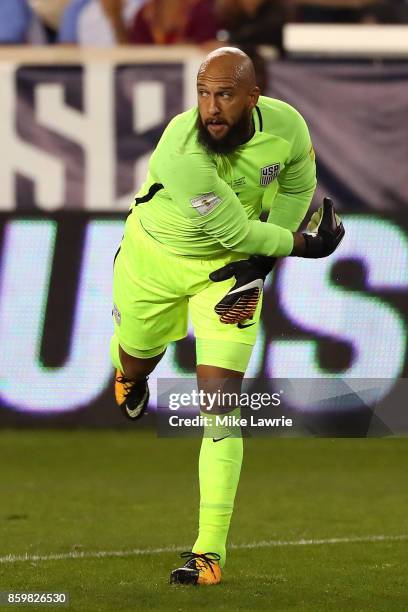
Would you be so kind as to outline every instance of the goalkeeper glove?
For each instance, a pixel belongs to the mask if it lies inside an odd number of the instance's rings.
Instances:
[[[273,257],[261,256],[252,256],[247,260],[243,260],[232,262],[213,272],[209,275],[210,281],[219,282],[235,277],[236,281],[234,285],[223,298],[216,305],[214,309],[219,316],[221,323],[232,324],[236,324],[253,317],[261,294],[266,276],[271,271],[277,260]]]
[[[336,215],[332,199],[325,197],[322,205],[312,216],[307,226],[306,231],[302,234],[305,242],[305,248],[299,251],[295,248],[292,255],[308,258],[320,258],[325,257],[331,254],[336,250],[344,236],[345,232],[341,219]]]

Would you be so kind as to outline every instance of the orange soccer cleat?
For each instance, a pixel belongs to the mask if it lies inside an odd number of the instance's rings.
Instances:
[[[141,417],[144,413],[147,407],[149,398],[149,390],[146,378],[141,381],[136,382],[126,378],[119,370],[116,370],[115,383],[115,395],[116,401],[125,416],[131,420],[135,420]]]
[[[172,571],[170,577],[170,584],[209,585],[219,584],[221,580],[221,569],[219,563],[220,559],[220,555],[212,552],[205,553],[183,552],[180,557],[188,559],[185,565]]]

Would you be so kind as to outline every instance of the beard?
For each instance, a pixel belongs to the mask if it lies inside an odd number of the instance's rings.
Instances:
[[[244,111],[236,123],[231,126],[225,136],[219,139],[214,139],[209,132],[206,126],[202,121],[199,114],[197,118],[198,140],[200,144],[206,148],[209,153],[226,154],[232,153],[237,148],[249,140],[253,136],[254,129],[251,112]]]

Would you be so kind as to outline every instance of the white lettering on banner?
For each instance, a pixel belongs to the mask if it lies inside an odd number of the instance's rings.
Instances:
[[[165,120],[165,89],[164,84],[157,81],[141,82],[135,85],[133,93],[133,127],[136,133],[141,133],[156,126]],[[134,181],[135,188],[132,193],[126,196],[127,208],[133,200],[134,194],[146,180],[148,166],[153,149],[137,159],[135,166]]]
[[[134,84],[132,94],[132,127],[135,134],[140,134],[141,139],[145,138],[148,143],[149,139],[144,135],[166,121],[166,84],[163,82],[150,80],[152,81],[144,81]],[[128,193],[116,198],[115,207],[118,210],[127,210],[134,199],[134,195],[138,191],[145,181],[147,175],[149,162],[154,148],[155,142],[151,140],[152,148],[142,155],[138,156],[134,163],[133,172],[132,190]]]
[[[380,385],[382,397],[393,386],[395,378],[400,375],[404,362],[407,343],[407,331],[397,310],[379,298],[361,293],[348,291],[332,284],[330,280],[330,272],[333,264],[343,259],[356,259],[362,262],[367,272],[367,290],[406,290],[408,274],[408,246],[406,236],[398,227],[381,219],[347,216],[346,235],[340,249],[328,258],[314,261],[288,258],[282,263],[278,282],[281,304],[287,316],[298,326],[308,333],[330,337],[351,344],[353,351],[353,362],[348,370],[339,374],[329,373],[319,366],[316,355],[318,340],[276,341],[270,349],[267,362],[267,375],[276,378],[305,379],[339,377],[346,381],[353,379],[390,379],[390,386]],[[293,394],[291,398],[287,395],[285,399],[298,407],[305,406],[308,398]]]
[[[142,132],[154,127],[165,119],[165,92],[164,83],[157,81],[146,81],[144,82],[135,84],[133,94],[133,127],[137,133]]]
[[[0,289],[0,396],[2,401],[14,409],[31,412],[62,413],[84,407],[97,398],[110,383],[113,371],[109,356],[109,343],[113,328],[111,316],[112,298],[112,261],[123,232],[123,220],[89,221],[84,242],[79,284],[71,336],[69,357],[64,365],[58,368],[45,367],[40,363],[39,356],[54,248],[56,229],[55,221],[37,221],[12,221],[7,224],[1,262]],[[153,406],[156,401],[156,389],[155,380],[158,376],[173,378],[180,376],[180,370],[174,358],[174,345],[171,345],[156,371],[150,378]]]
[[[0,299],[0,394],[2,402],[14,409],[33,412],[62,413],[84,407],[97,398],[111,382],[112,372],[108,351],[110,337],[112,333],[111,306],[111,278],[112,260],[123,231],[123,222],[119,220],[89,221],[86,231],[68,356],[62,367],[44,367],[39,358],[56,236],[55,221],[34,220],[30,221],[13,220],[6,224],[1,261]],[[361,260],[367,269],[367,291],[405,291],[408,274],[408,250],[405,236],[399,228],[382,220],[349,216],[346,220],[348,233],[339,252],[330,258],[313,262],[299,259],[282,262],[278,279],[279,300],[285,314],[303,330],[318,337],[324,335],[339,339],[352,345],[355,358],[349,369],[339,375],[344,381],[368,378],[389,379],[389,389],[400,374],[406,348],[406,330],[397,311],[379,298],[333,286],[330,281],[330,273],[333,262],[349,258]],[[267,375],[277,378],[329,378],[335,375],[320,369],[316,359],[317,340],[277,341],[267,346],[264,330],[259,335],[247,373],[248,377],[262,376],[262,365],[265,352]],[[188,377],[176,359],[175,344],[171,344],[151,379],[152,407],[156,401],[156,378]],[[285,393],[285,401],[299,408],[303,407],[302,398],[291,395],[289,388]],[[377,247],[380,243],[384,245],[380,253]],[[388,389],[381,383],[381,393]]]
[[[145,180],[149,160],[157,139],[155,129],[166,122],[168,86],[167,81],[153,80],[135,82],[129,92],[118,88],[127,86],[117,79],[117,67],[111,63],[89,62],[72,72],[70,78],[56,70],[36,75],[32,67],[0,63],[0,111],[2,119],[0,126],[0,210],[16,209],[18,195],[16,187],[18,175],[33,182],[35,208],[52,211],[63,207],[93,211],[115,211],[126,210],[133,199],[134,194]],[[128,142],[124,160],[118,147],[117,107],[120,95],[129,96],[130,128],[133,122],[133,137],[138,134],[145,144],[150,142],[152,148],[141,155],[134,152],[132,142]],[[133,165],[133,178],[131,190],[128,194],[116,195],[120,189],[121,163]],[[83,111],[66,102],[67,92],[83,98]],[[75,144],[82,154],[78,160],[72,148]],[[23,125],[24,135],[18,135],[16,125]],[[61,137],[72,147],[64,147]],[[53,147],[55,154],[43,150]],[[84,158],[84,168],[79,166]]]
[[[112,115],[113,117],[113,71],[112,66],[105,64],[89,64],[84,65],[84,91],[85,109],[83,113],[66,105],[64,101],[64,91],[61,84],[39,84],[36,89],[37,115],[39,121],[43,126],[47,127],[80,145],[85,154],[85,208],[89,210],[112,210],[114,197],[114,155],[113,151],[114,137]]]
[[[108,347],[112,332],[111,309],[111,274],[113,254],[123,232],[123,223],[119,221],[94,221],[87,227],[71,341],[69,358],[62,368],[46,368],[39,362],[39,349],[41,342],[56,228],[53,221],[12,221],[7,224],[2,263],[0,318],[0,392],[3,401],[12,407],[22,410],[56,412],[71,410],[87,404],[97,397],[112,375],[112,367],[109,362]]]
[[[197,74],[202,62],[203,58],[202,56],[198,55],[197,58],[191,58],[184,62],[184,72],[183,76],[184,86],[184,94],[183,105],[185,110],[197,105]]]
[[[64,196],[64,166],[60,160],[29,143],[23,142],[15,132],[17,107],[15,89],[15,79],[16,65],[1,62],[0,67],[0,171],[0,210],[14,210],[16,203],[15,177],[18,172],[31,178],[35,183],[36,197],[39,207],[48,210],[56,208],[63,204]]]

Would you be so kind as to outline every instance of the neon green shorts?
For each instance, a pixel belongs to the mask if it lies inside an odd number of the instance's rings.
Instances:
[[[187,337],[189,314],[196,339],[197,363],[245,371],[256,338],[261,306],[260,299],[254,318],[247,323],[248,327],[240,328],[236,325],[221,324],[213,308],[235,283],[235,279],[215,283],[209,280],[209,273],[232,261],[245,258],[242,254],[230,252],[225,255],[206,259],[190,258],[170,253],[165,249],[143,229],[138,219],[132,219],[132,232],[126,232],[114,264],[113,313],[115,334],[123,350],[130,355],[143,358],[151,357],[162,353],[169,343]],[[134,209],[132,216],[138,213]]]

